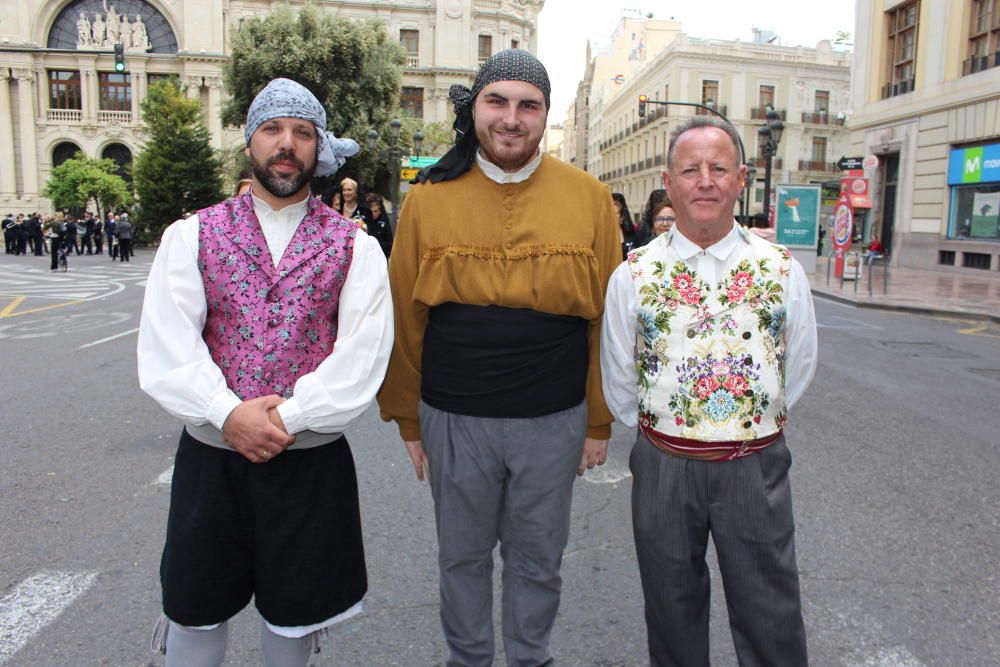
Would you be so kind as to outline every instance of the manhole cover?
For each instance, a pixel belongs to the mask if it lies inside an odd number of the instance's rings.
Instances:
[[[928,342],[900,341],[881,341],[882,345],[895,351],[903,353],[915,358],[920,357],[927,358],[950,359],[961,359],[974,357],[974,355],[942,345],[938,343]]]

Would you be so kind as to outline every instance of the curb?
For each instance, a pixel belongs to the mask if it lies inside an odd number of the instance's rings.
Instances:
[[[1000,315],[993,315],[988,313],[921,306],[913,306],[888,302],[868,301],[861,301],[823,291],[816,288],[811,288],[811,293],[816,297],[835,302],[860,308],[898,312],[923,315],[942,316],[980,321],[986,321],[1000,324]]]

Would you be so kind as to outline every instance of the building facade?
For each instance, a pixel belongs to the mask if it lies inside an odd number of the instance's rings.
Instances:
[[[961,271],[1000,270],[1000,66],[1000,3],[993,0],[858,0],[856,7],[855,61],[850,128],[850,151],[857,156],[877,156],[878,165],[867,173],[872,179],[873,209],[866,224],[883,240],[893,263],[911,267]]]
[[[50,205],[40,194],[53,168],[79,151],[91,157],[111,157],[126,176],[131,157],[141,150],[144,136],[139,110],[149,85],[162,77],[178,77],[190,97],[201,100],[215,149],[227,150],[243,147],[242,131],[221,126],[221,110],[226,97],[222,73],[230,52],[230,38],[243,18],[267,15],[277,4],[269,0],[22,0],[0,3],[0,213],[48,211]],[[480,63],[494,53],[512,47],[537,50],[536,20],[545,0],[324,0],[315,4],[322,10],[357,19],[376,18],[385,24],[390,36],[399,39],[407,54],[400,98],[401,113],[424,119],[424,123],[452,124],[447,92],[452,83],[471,84]],[[114,44],[122,44],[127,70],[115,71]],[[293,0],[293,8],[304,4]]]
[[[772,186],[778,183],[823,183],[838,179],[837,162],[849,145],[844,120],[849,101],[850,80],[849,53],[836,52],[825,40],[815,48],[778,46],[764,43],[700,39],[678,32],[670,43],[620,87],[591,93],[592,169],[614,191],[623,193],[632,211],[641,211],[650,190],[662,188],[661,173],[665,168],[669,134],[678,123],[689,115],[711,113],[693,106],[654,104],[661,101],[709,104],[732,122],[742,139],[746,158],[755,169],[745,214],[763,212],[764,156],[758,145],[758,129],[764,125],[767,108],[776,109],[786,127],[773,161]],[[652,103],[640,117],[638,95],[645,94]]]

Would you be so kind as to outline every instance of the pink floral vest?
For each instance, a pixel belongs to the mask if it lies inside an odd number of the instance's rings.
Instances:
[[[289,397],[298,378],[313,371],[332,352],[337,336],[339,297],[351,263],[356,226],[318,200],[313,198],[276,269],[248,193],[199,211],[199,262],[209,311],[202,335],[214,360],[226,378],[228,386],[243,400],[271,394]]]

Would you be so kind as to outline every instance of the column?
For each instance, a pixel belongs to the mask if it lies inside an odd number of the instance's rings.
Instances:
[[[131,73],[131,104],[132,122],[136,124],[141,123],[141,103],[146,95],[146,72],[142,70],[133,70]]]
[[[96,123],[97,111],[99,102],[98,89],[98,79],[96,70],[81,68],[82,106],[82,116],[85,123],[92,124]]]
[[[216,149],[221,150],[222,146],[222,130],[221,109],[223,82],[222,77],[206,77],[205,82],[209,89],[209,101],[207,114],[208,127],[212,136],[213,144]]]
[[[9,86],[10,78],[10,70],[6,67],[0,67],[0,195],[16,195],[15,163],[14,140]]]
[[[39,93],[38,98],[39,110],[38,115],[41,120],[47,121],[48,117],[49,102],[49,92],[47,71],[44,68],[36,69],[36,80]]]
[[[21,144],[20,154],[22,171],[23,196],[34,198],[39,193],[38,177],[36,127],[36,118],[33,101],[34,93],[33,89],[34,73],[31,69],[14,69],[14,75],[18,82],[19,114],[19,124]]]

